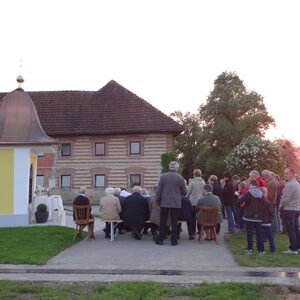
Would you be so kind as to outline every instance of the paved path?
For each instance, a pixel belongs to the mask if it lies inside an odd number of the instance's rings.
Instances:
[[[218,245],[213,241],[204,241],[200,243],[196,240],[189,241],[185,225],[178,246],[170,246],[170,239],[165,241],[163,247],[153,243],[151,234],[143,235],[141,241],[133,240],[130,233],[118,236],[114,242],[104,238],[103,223],[98,219],[96,223],[96,240],[90,241],[85,239],[51,259],[45,266],[0,265],[0,279],[28,280],[33,281],[95,281],[99,282],[133,280],[151,281],[171,283],[191,283],[235,281],[244,282],[258,282],[299,285],[300,269],[284,268],[244,268],[237,266],[224,242],[223,233],[227,224],[223,221],[221,233],[218,238]],[[73,227],[73,222],[70,214],[67,219],[67,225]]]

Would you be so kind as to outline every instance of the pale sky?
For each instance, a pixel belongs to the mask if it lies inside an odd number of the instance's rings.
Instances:
[[[2,0],[0,4],[1,53],[0,58],[0,92],[9,92],[17,87],[16,76],[21,72],[25,80],[23,87],[27,91],[50,90],[97,90],[113,79],[168,115],[175,110],[196,112],[200,104],[205,103],[215,80],[223,71],[234,71],[242,79],[249,90],[254,90],[264,97],[265,104],[269,112],[276,119],[277,129],[269,133],[268,137],[285,137],[300,145],[300,135],[298,131],[300,52],[300,1],[294,0],[229,0],[192,0],[110,1],[22,0]],[[20,59],[22,59],[22,67],[20,72]]]

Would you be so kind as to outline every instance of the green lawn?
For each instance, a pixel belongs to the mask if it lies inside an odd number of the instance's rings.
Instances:
[[[203,299],[224,300],[229,299],[250,300],[283,299],[288,296],[299,296],[300,288],[294,287],[284,287],[242,283],[204,284],[191,287],[179,287],[169,286],[148,282],[131,282],[107,284],[79,283],[66,284],[42,283],[26,283],[7,281],[0,281],[0,299],[81,299],[128,300],[134,300],[138,299],[151,300],[170,299],[177,300],[182,299],[186,300],[191,299]]]
[[[245,232],[239,232],[241,233],[236,233],[227,237],[228,244],[231,251],[237,263],[242,266],[251,267],[300,267],[300,254],[296,255],[291,255],[283,254],[280,252],[287,250],[289,245],[288,236],[282,234],[278,234],[275,240],[276,253],[270,255],[269,249],[269,245],[267,241],[265,244],[265,249],[268,253],[262,256],[258,254],[258,252],[254,250],[254,253],[251,255],[247,254],[244,249],[245,249],[247,245]]]
[[[37,226],[33,227],[0,228],[0,264],[45,264],[49,259],[62,251],[78,242],[73,240],[74,229],[60,226]]]

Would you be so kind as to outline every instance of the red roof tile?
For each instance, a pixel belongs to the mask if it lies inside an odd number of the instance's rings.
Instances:
[[[66,135],[95,135],[154,132],[169,132],[175,135],[179,134],[183,130],[182,126],[144,100],[112,80],[99,90],[94,92],[88,91],[51,91],[29,92],[37,110],[43,128],[47,134],[51,136]],[[6,95],[0,92],[0,100]]]

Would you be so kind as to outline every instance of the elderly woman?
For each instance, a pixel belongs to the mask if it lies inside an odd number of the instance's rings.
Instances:
[[[140,186],[133,186],[133,193],[129,196],[127,196],[124,202],[123,219],[126,224],[130,227],[132,231],[132,235],[135,239],[140,240],[142,235],[141,232],[145,225],[145,223],[149,217],[149,205],[146,199],[142,195],[142,190]]]
[[[193,222],[191,226],[192,231],[190,237],[195,236],[196,232],[196,220],[197,204],[199,199],[204,196],[204,190],[203,188],[205,184],[205,182],[202,177],[202,171],[199,169],[195,169],[193,172],[193,178],[190,179],[188,185],[188,196],[191,202],[192,208],[192,214]]]
[[[103,221],[107,220],[111,220],[120,219],[119,215],[121,211],[121,206],[118,198],[114,196],[115,190],[115,189],[111,187],[107,187],[105,191],[106,196],[105,196],[100,199],[99,212],[100,216]],[[110,238],[110,223],[106,221],[106,226],[104,230],[105,234],[105,238]]]

